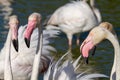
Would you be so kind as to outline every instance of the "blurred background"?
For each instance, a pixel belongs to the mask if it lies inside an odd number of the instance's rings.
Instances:
[[[43,22],[46,18],[48,16],[53,13],[56,9],[65,4],[69,2],[69,0],[28,0],[0,0],[0,48],[2,48],[6,39],[8,29],[8,25],[7,22],[10,15],[15,14],[19,17],[20,23],[20,25],[24,25],[27,24],[27,19],[29,15],[33,12],[38,12],[42,14],[42,20]],[[81,68],[81,70],[89,70],[89,72],[104,73],[102,74],[110,75],[110,73],[113,61],[114,54],[114,50],[112,45],[108,41],[104,41],[98,45],[97,48],[96,53],[94,56],[90,56],[89,60],[89,64],[87,65],[83,63],[79,63],[83,65]],[[101,12],[102,16],[102,21],[106,21],[112,23],[120,41],[120,5],[120,0],[96,0],[97,5]],[[56,58],[57,58],[62,55],[66,52],[67,52],[68,47],[67,44],[67,39],[65,34],[63,32],[55,41],[54,45],[53,43],[52,45],[56,47],[57,51],[57,53],[55,53]],[[76,46],[75,42],[76,38],[74,35],[73,46],[73,48],[72,53],[74,58],[77,58],[80,54],[79,50],[79,46]],[[86,33],[82,33],[81,38],[80,37],[81,42],[84,40],[88,33],[87,31]],[[108,79],[102,79],[105,80],[110,80]]]

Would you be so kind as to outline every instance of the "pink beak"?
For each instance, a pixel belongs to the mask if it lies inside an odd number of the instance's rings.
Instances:
[[[28,25],[25,32],[24,36],[25,42],[28,48],[30,47],[30,39],[33,31],[36,26],[36,22],[32,20],[29,20]]]
[[[18,25],[16,24],[11,24],[9,25],[13,27],[12,32],[12,42],[14,47],[17,52],[18,52]]]
[[[93,42],[90,36],[88,36],[82,44],[80,48],[81,54],[82,52],[82,56],[85,58],[87,65],[88,63],[88,59],[90,50],[94,47],[94,46]]]

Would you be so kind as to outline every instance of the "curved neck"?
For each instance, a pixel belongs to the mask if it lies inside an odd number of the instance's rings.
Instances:
[[[5,64],[4,75],[4,79],[7,80],[13,80],[13,78],[11,66],[10,54],[11,50],[10,51],[11,47],[11,35],[12,37],[11,32],[11,28],[8,33],[8,34],[5,46],[6,46],[5,50],[6,48],[5,52],[6,50],[5,55]]]
[[[90,4],[92,8],[93,7],[95,6],[95,0],[90,0]]]
[[[114,62],[112,68],[110,79],[111,80],[120,80],[120,48],[119,43],[116,37],[117,36],[115,36],[111,33],[108,31],[107,34],[108,32],[107,39],[113,44],[114,50],[114,54],[115,52],[114,57]]]

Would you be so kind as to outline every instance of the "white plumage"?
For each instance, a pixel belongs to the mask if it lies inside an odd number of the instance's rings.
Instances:
[[[31,75],[32,67],[33,62],[36,51],[38,36],[38,29],[36,29],[34,30],[32,35],[31,38],[31,42],[30,46],[32,47],[28,48],[27,47],[24,41],[24,37],[23,35],[25,30],[27,26],[27,25],[24,26],[20,26],[18,33],[19,46],[19,50],[17,53],[15,50],[12,44],[11,47],[11,59],[12,71],[14,79],[15,80],[29,80]],[[44,71],[45,68],[46,70],[48,66],[51,59],[50,51],[55,51],[55,48],[54,48],[48,44],[52,42],[48,41],[51,39],[49,38],[55,37],[56,37],[56,36],[58,33],[58,31],[50,30],[44,30],[43,33],[43,46],[41,59],[40,68],[40,72]],[[4,66],[5,54],[6,54],[5,52],[7,44],[5,44],[5,45],[2,49],[0,53],[0,79],[3,79]]]
[[[76,73],[77,69],[80,68],[80,65],[78,65],[79,61],[81,58],[81,56],[77,57],[79,58],[74,61],[71,61],[67,60],[62,63],[63,58],[70,53],[68,52],[62,56],[57,62],[52,62],[47,71],[48,72],[45,72],[44,76],[44,80],[94,80],[94,78],[105,77],[109,77],[103,74],[94,73],[90,74],[86,74],[85,72],[80,73]]]
[[[87,31],[91,29],[97,25],[101,22],[101,16],[99,10],[93,5],[92,4],[89,6],[86,1],[72,1],[72,2],[60,7],[60,8],[57,9],[51,16],[47,23],[47,29],[57,29],[62,31],[67,35],[69,48],[70,50],[72,46],[72,38],[73,34],[79,33]],[[79,45],[79,35],[77,38],[77,42]],[[95,0],[89,0],[92,2],[95,4],[94,1]]]

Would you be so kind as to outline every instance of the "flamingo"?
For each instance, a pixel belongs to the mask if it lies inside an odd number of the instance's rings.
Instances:
[[[17,34],[18,28],[18,23],[19,23],[18,19],[16,15],[12,15],[14,16],[11,16],[9,21],[9,25],[10,31],[9,29],[8,35],[5,46],[6,46],[5,54],[6,52],[5,59],[5,64],[4,75],[4,79],[7,80],[13,80],[12,72],[11,68],[10,55],[11,49],[10,51],[11,41],[13,41],[13,44],[17,52],[18,50],[18,43],[17,36],[18,38]]]
[[[30,40],[31,38],[30,46],[29,48],[27,47],[25,42],[24,40],[25,30],[26,30],[28,25],[23,25],[25,26],[20,26],[18,30],[18,38],[19,42],[18,40],[19,47],[17,48],[19,48],[18,52],[15,50],[14,45],[11,45],[10,48],[11,51],[9,52],[11,53],[10,58],[12,71],[13,77],[14,80],[29,80],[31,76],[33,64],[34,59],[38,45],[37,46],[38,42],[38,29],[36,28],[35,27],[31,35],[31,36]],[[50,42],[54,40],[50,40],[55,37],[57,37],[55,36],[59,34],[59,31],[51,30],[43,30],[43,41],[44,39],[43,45],[41,57],[40,59],[41,59],[39,70],[40,73],[44,72],[47,68],[51,59],[51,56],[50,51],[56,51],[55,48],[54,48],[50,45],[49,44],[53,42]],[[5,46],[1,49],[0,56],[0,79],[4,79],[4,69],[5,57],[6,51],[5,53],[6,47],[9,44],[5,43]]]
[[[80,49],[84,58],[88,57],[89,55],[88,54],[91,49],[96,45],[102,41],[102,40],[107,39],[111,42],[115,50],[114,51],[115,55],[114,53],[114,61],[111,72],[110,79],[111,80],[120,80],[120,75],[119,77],[120,73],[120,61],[119,63],[120,59],[120,46],[116,35],[113,29],[113,28],[112,24],[111,24],[107,22],[104,22],[102,23],[97,27],[91,30],[88,36],[84,41],[81,46]]]
[[[39,66],[41,65],[39,65],[41,61],[40,59],[41,57],[42,47],[42,43],[43,35],[42,37],[43,33],[42,35],[42,29],[40,25],[41,19],[41,14],[35,12],[31,14],[28,19],[28,24],[27,28],[25,32],[25,41],[28,48],[30,44],[30,39],[32,31],[34,29],[35,27],[38,28],[38,47],[35,48],[37,48],[34,60],[33,65],[32,73],[31,78],[31,80],[38,80],[39,72]],[[34,28],[32,30],[31,28]],[[31,30],[31,33],[30,30],[29,29],[31,29]],[[31,25],[32,24],[34,25]]]
[[[47,72],[44,73],[43,80],[93,80],[94,78],[103,77],[107,77],[105,78],[109,77],[103,74],[94,73],[90,74],[86,74],[86,72],[78,73],[76,73],[77,69],[81,67],[80,64],[78,66],[79,61],[81,58],[81,56],[80,56],[74,61],[66,60],[62,63],[64,57],[68,55],[70,51],[66,53],[56,62],[55,61],[51,63],[47,71]]]
[[[67,49],[71,51],[72,45],[72,38],[73,34],[84,32],[89,30],[98,25],[101,21],[101,16],[99,11],[100,10],[96,8],[95,5],[94,0],[90,0],[91,2],[91,6],[89,6],[85,0],[81,1],[72,1],[71,3],[67,3],[67,4],[59,8],[52,14],[50,18],[46,24],[47,25],[46,28],[49,29],[55,29],[63,31],[67,36],[68,40],[68,43],[69,49]],[[79,38],[80,34],[78,34],[77,37],[77,44],[79,44]]]

